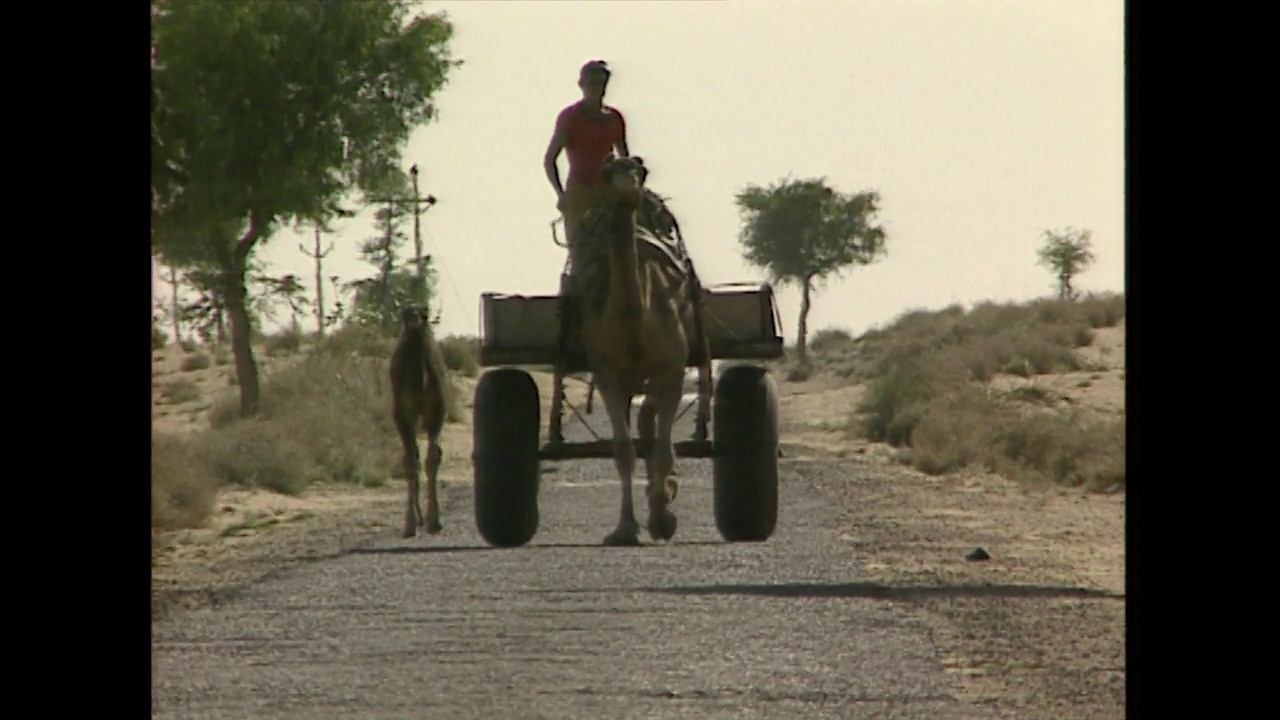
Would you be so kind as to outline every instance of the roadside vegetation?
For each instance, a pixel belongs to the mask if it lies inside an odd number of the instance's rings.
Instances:
[[[1089,359],[1081,350],[1091,346],[1099,329],[1119,327],[1125,316],[1125,296],[1106,294],[1075,299],[1047,299],[1026,303],[981,303],[968,309],[959,306],[906,312],[891,323],[855,338],[837,328],[818,331],[810,339],[807,363],[793,356],[779,363],[781,374],[795,382],[821,375],[864,386],[860,401],[848,411],[849,435],[898,448],[900,459],[927,473],[941,474],[964,469],[984,469],[1024,483],[1052,483],[1101,491],[1125,488],[1125,426],[1123,410],[1110,414],[1074,404],[1062,384],[1085,387],[1102,373],[1116,373],[1123,379],[1123,357],[1111,357],[1105,362]]]
[[[192,429],[181,432],[152,430],[152,526],[161,530],[203,526],[212,511],[219,488],[252,487],[296,496],[316,482],[353,483],[375,487],[401,475],[399,442],[391,419],[387,366],[396,335],[353,326],[335,332],[317,342],[309,336],[289,356],[281,358],[264,373],[259,414],[250,418],[241,418],[233,371],[204,368],[211,375],[198,381],[186,378],[158,381],[157,406],[176,406],[196,417]],[[460,408],[459,377],[474,377],[476,372],[475,341],[462,336],[440,341],[450,373],[446,396],[451,424],[469,420]],[[221,352],[198,347],[185,357],[175,375],[191,375],[185,368],[193,356],[215,357]],[[261,339],[262,348],[280,347],[278,334]],[[176,384],[185,389],[179,398],[170,388]]]

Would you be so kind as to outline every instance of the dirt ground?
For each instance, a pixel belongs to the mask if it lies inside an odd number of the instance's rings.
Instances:
[[[842,539],[855,547],[868,580],[888,586],[891,597],[926,623],[950,673],[954,673],[965,700],[1012,710],[1027,720],[1113,719],[1125,717],[1124,494],[1092,495],[1060,488],[1024,488],[994,475],[968,474],[932,478],[897,462],[893,449],[849,438],[843,427],[861,391],[821,377],[802,383],[780,382],[783,450],[787,460],[846,458],[852,470],[848,483],[822,489],[845,507],[848,520]],[[240,490],[223,492],[210,527],[165,534],[153,571],[153,615],[173,607],[220,603],[245,584],[264,579],[293,563],[328,557],[401,525],[405,485],[395,482],[381,489],[316,486],[298,498]],[[1093,345],[1081,352],[1100,365],[1091,371],[1031,379],[1000,378],[1007,385],[1033,383],[1058,394],[1067,403],[1102,413],[1124,412],[1124,325],[1100,331]],[[448,426],[444,483],[470,482],[470,429],[466,423]],[[201,401],[184,410],[171,407],[155,421],[173,427],[198,427]],[[215,366],[201,382],[227,385]],[[571,381],[568,388],[579,403],[585,396],[585,386]],[[990,556],[984,561],[965,559],[978,546]],[[171,367],[157,362],[157,387]],[[542,376],[543,398],[549,395],[550,379]],[[469,401],[474,384],[466,384],[461,395]]]

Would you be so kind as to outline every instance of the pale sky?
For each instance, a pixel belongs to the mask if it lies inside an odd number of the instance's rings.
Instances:
[[[444,9],[456,27],[452,53],[465,61],[436,99],[440,120],[416,131],[405,150],[405,167],[418,163],[421,190],[440,199],[423,217],[424,248],[436,258],[442,316],[438,334],[477,334],[481,292],[555,293],[565,254],[549,235],[556,201],[541,165],[557,111],[580,98],[576,71],[587,59],[606,59],[614,73],[605,101],[621,110],[627,120],[630,149],[651,167],[650,187],[668,198],[705,284],[763,279],[766,273],[742,261],[735,193],[747,184],[767,185],[787,177],[824,177],[840,192],[876,189],[883,199],[878,219],[887,232],[887,257],[831,281],[814,299],[809,331],[835,326],[859,333],[911,309],[992,300],[1024,300],[1051,294],[1052,276],[1035,262],[1041,231],[1071,226],[1091,230],[1097,261],[1075,284],[1083,291],[1124,291],[1124,4],[1113,0],[868,0],[478,1],[424,2],[426,10]],[[358,218],[337,223],[325,273],[350,279],[374,273],[358,259],[357,244],[374,233],[371,207]],[[283,230],[258,252],[276,274],[294,272],[311,285],[312,263],[297,247],[312,236]],[[786,341],[794,342],[800,293],[789,287],[778,297]]]

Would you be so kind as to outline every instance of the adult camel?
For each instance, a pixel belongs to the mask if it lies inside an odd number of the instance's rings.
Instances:
[[[643,228],[636,218],[645,200],[644,183],[648,173],[639,157],[609,158],[603,170],[604,183],[598,204],[583,218],[582,231],[571,247],[583,352],[613,429],[613,459],[621,481],[620,517],[616,528],[603,539],[606,546],[639,545],[639,525],[635,515],[632,492],[635,450],[630,431],[630,412],[635,395],[645,394],[638,416],[640,441],[651,448],[645,456],[649,513],[647,529],[653,540],[669,540],[676,532],[677,520],[670,507],[678,492],[678,482],[671,477],[674,464],[672,428],[683,392],[683,380],[691,348],[706,348],[696,310],[702,288],[685,254]]]

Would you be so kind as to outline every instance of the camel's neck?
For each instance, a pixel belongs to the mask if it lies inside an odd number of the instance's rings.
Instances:
[[[432,350],[433,339],[428,335],[424,328],[420,330],[405,330],[402,334],[399,351],[406,367],[422,367],[425,372],[427,381],[431,383],[440,383],[440,369],[435,366]]]
[[[642,292],[636,236],[636,207],[618,206],[611,219],[609,257],[610,282],[609,305],[620,321],[638,322],[641,314]]]

